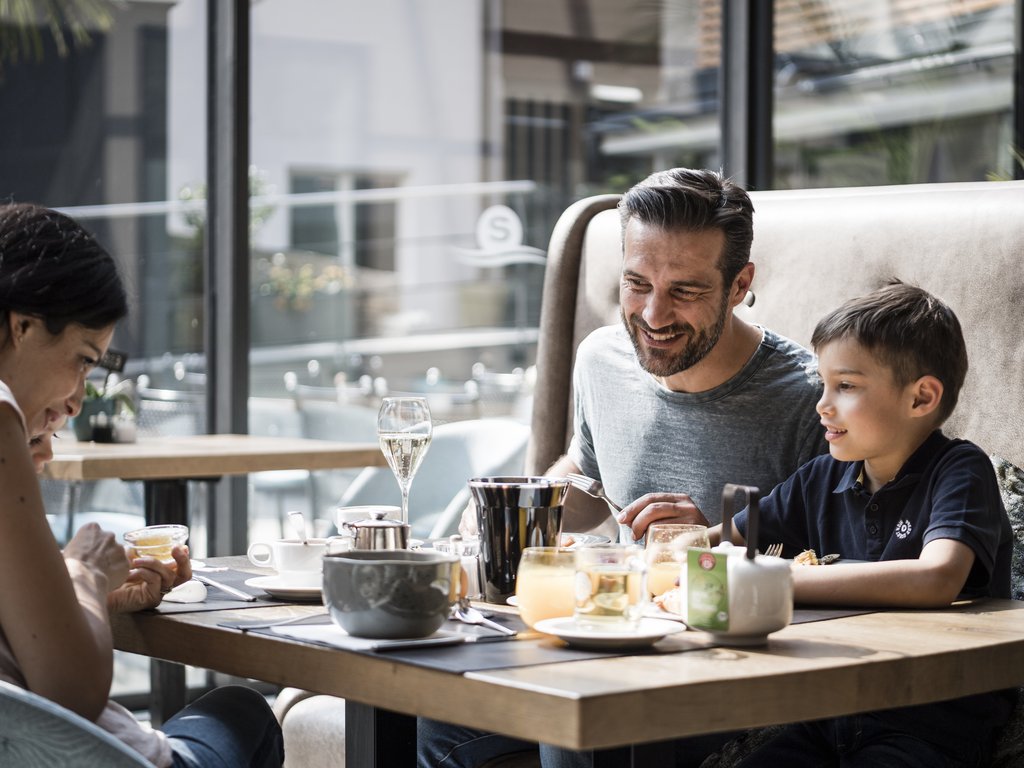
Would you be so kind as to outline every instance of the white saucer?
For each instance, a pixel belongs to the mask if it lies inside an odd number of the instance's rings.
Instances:
[[[318,573],[315,580],[305,579],[286,579],[278,575],[256,577],[245,580],[246,585],[262,589],[274,597],[295,600],[320,600],[322,591],[322,578]]]
[[[605,649],[615,649],[636,648],[649,646],[666,636],[687,630],[683,623],[659,619],[642,618],[636,631],[622,632],[585,630],[578,627],[572,617],[562,617],[542,620],[533,625],[535,630],[557,636],[568,644],[582,648]]]
[[[518,597],[515,595],[507,597],[506,602],[509,606],[518,607]]]

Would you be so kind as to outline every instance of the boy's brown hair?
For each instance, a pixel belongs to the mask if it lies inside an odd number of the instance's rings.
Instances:
[[[968,369],[967,351],[960,324],[955,314],[945,303],[923,289],[893,280],[886,285],[868,294],[848,301],[819,321],[810,340],[815,351],[831,342],[848,338],[864,346],[892,371],[896,383],[902,387],[925,375],[933,375],[943,383],[943,394],[937,411],[938,424],[943,423],[954,410]]]

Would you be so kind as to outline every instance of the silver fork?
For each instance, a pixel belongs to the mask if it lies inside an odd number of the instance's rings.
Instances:
[[[763,554],[769,556],[776,557],[780,557],[783,549],[783,545],[780,541],[780,543],[774,543],[767,546]]]
[[[565,476],[574,487],[595,498],[603,500],[608,506],[614,517],[623,509],[613,502],[606,494],[600,481],[593,479],[581,474],[569,473]]]
[[[601,482],[581,474],[567,472],[566,477],[572,486],[592,497],[603,500],[616,520],[623,509],[609,498],[603,488]],[[620,523],[619,528],[619,537],[620,543],[631,544],[635,542],[631,527]]]

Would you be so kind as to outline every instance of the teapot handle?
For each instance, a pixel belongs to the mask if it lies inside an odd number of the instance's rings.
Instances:
[[[722,533],[721,540],[732,543],[732,519],[737,496],[742,492],[746,497],[748,509],[748,527],[746,539],[746,559],[754,559],[757,549],[760,492],[758,487],[738,484],[726,483],[723,488],[722,501]]]

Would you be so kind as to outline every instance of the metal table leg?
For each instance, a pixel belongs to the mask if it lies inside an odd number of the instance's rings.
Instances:
[[[594,752],[594,768],[621,768],[625,766],[631,766],[635,768],[645,768],[649,766],[669,766],[674,764],[675,754],[673,741],[664,741],[641,744],[606,750],[598,750]]]
[[[187,702],[185,667],[179,664],[152,659],[150,666],[150,714],[152,726],[158,727],[182,708]],[[182,479],[144,480],[144,511],[147,525],[169,523],[188,524],[188,481]]]
[[[395,766],[414,766],[416,762],[416,718],[345,699],[345,730],[346,748],[345,761],[347,768],[379,768]]]

